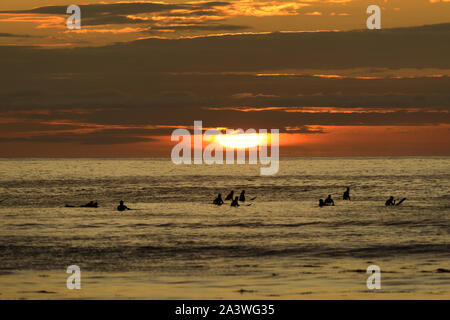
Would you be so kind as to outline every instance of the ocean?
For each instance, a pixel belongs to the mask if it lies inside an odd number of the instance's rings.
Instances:
[[[273,176],[260,176],[259,165],[176,165],[167,159],[0,159],[0,206],[0,299],[346,299],[450,299],[450,157],[375,157],[331,158],[281,158],[279,173]],[[211,204],[219,192],[224,198],[232,189],[237,196],[245,188],[247,201],[237,208],[232,208],[229,201],[220,207]],[[75,264],[81,269],[81,290],[68,290],[66,268]],[[366,282],[370,275],[366,271],[370,265],[378,265],[381,271],[381,289],[368,289]],[[400,206],[386,207],[384,202],[391,196],[408,199]],[[318,207],[318,200],[332,194],[335,207]],[[66,208],[65,204],[78,206],[92,200],[100,203],[98,208]],[[132,211],[119,212],[115,209],[121,199]],[[351,201],[342,201],[342,195],[346,187],[351,187]]]

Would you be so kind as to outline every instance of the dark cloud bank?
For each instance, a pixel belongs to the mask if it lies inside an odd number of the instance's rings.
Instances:
[[[425,68],[450,69],[450,24],[430,26],[369,31],[333,32],[219,36],[174,40],[148,39],[96,48],[39,49],[28,47],[0,47],[0,91],[1,111],[30,121],[49,121],[63,119],[78,123],[133,126],[158,125],[192,125],[194,120],[203,120],[206,126],[273,128],[297,127],[297,132],[304,133],[325,134],[326,130],[312,129],[308,126],[349,125],[424,125],[449,124],[450,79],[445,76],[432,78],[420,77],[405,79],[330,79],[307,76],[257,76],[251,73],[287,69],[322,69],[325,74],[328,69],[361,68]],[[98,132],[81,134],[68,133],[38,137],[13,138],[0,141],[80,141],[103,144],[146,141],[147,136],[170,133],[172,129],[148,130],[144,129],[120,130],[106,128]],[[274,107],[290,108],[319,107],[364,108],[369,113],[353,113],[320,111],[316,113],[275,110],[244,112],[232,109],[239,107],[269,108]],[[57,110],[68,109],[86,108],[89,112],[58,113]],[[17,111],[43,110],[51,110],[47,113],[30,113],[26,115],[14,115]],[[20,120],[14,130],[20,131]],[[24,119],[23,129],[28,125]]]

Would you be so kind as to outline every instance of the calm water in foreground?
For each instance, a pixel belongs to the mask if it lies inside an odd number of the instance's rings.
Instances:
[[[7,199],[0,204],[0,299],[108,298],[189,299],[294,299],[339,298],[450,299],[450,157],[405,158],[295,158],[281,160],[279,174],[261,178],[257,165],[175,166],[168,160],[108,160],[102,159],[80,160],[0,160],[0,199]],[[247,198],[257,197],[238,208],[230,208],[229,202],[219,208],[210,204],[219,191],[224,197],[232,188],[237,192],[246,188]],[[67,290],[65,268],[74,264],[81,267],[82,290]],[[371,291],[366,288],[366,268],[373,263],[381,267],[381,290]],[[400,207],[386,208],[384,202],[390,195],[408,198]],[[91,200],[99,201],[100,208],[64,208],[65,203],[78,205]],[[318,198],[325,198],[330,193],[335,198],[336,207],[317,207]],[[120,199],[136,210],[120,213],[114,210]],[[346,185],[351,187],[352,201],[341,201]]]

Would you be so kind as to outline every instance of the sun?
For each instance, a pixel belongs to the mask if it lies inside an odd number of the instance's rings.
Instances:
[[[227,148],[234,148],[238,149],[251,148],[267,143],[267,134],[249,133],[232,133],[228,134],[218,135],[215,137],[219,144]]]

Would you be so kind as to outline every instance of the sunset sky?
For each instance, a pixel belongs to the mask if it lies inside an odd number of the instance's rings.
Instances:
[[[280,129],[281,156],[450,155],[450,0],[378,0],[232,1],[209,2],[175,1],[154,2],[80,1],[71,4],[64,1],[2,0],[0,4],[0,157],[169,157],[172,146],[170,135],[175,128],[191,128],[195,120],[202,120],[205,127]],[[366,30],[366,7],[377,3],[382,9],[382,30]],[[68,30],[65,25],[66,9],[69,4],[80,5],[82,13],[81,30]]]

